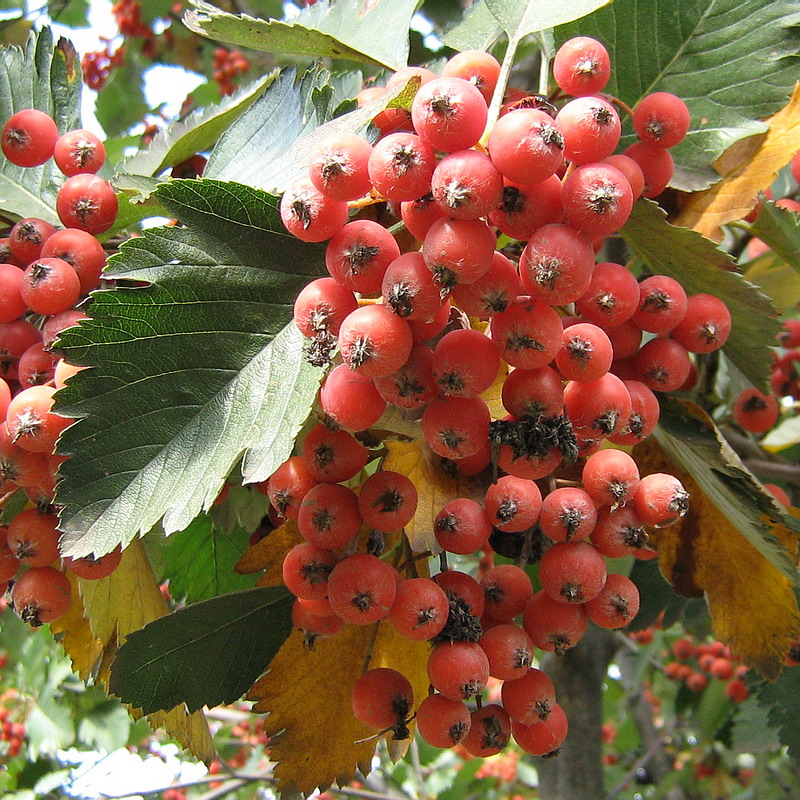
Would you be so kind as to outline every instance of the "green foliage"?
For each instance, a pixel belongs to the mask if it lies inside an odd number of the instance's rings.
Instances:
[[[30,37],[24,50],[16,48],[3,48],[0,52],[0,118],[5,120],[18,111],[34,107],[52,115],[61,133],[80,126],[79,109],[81,77],[77,54],[72,44],[64,39],[54,45],[49,27]],[[33,168],[17,167],[0,156],[0,210],[17,218],[35,216],[53,223],[59,223],[55,208],[55,198],[63,176],[51,160],[41,166]]]
[[[234,566],[248,546],[248,534],[239,527],[228,532],[216,526],[210,517],[203,515],[194,520],[186,529],[169,537],[163,549],[163,578],[168,579],[172,596],[192,603],[212,598],[224,593],[250,588],[255,584],[256,575],[240,575],[234,572]]]
[[[352,132],[372,138],[375,131],[370,121],[388,105],[409,108],[416,88],[416,82],[395,89],[362,109],[350,111],[346,106],[347,99],[355,94],[354,87],[341,76],[332,76],[326,69],[314,68],[306,71],[298,82],[294,70],[286,71],[273,83],[265,94],[224,134],[211,154],[204,174],[211,178],[238,182],[271,192],[282,192],[290,182],[307,173],[305,158],[316,141],[335,132]],[[350,113],[341,114],[343,107]]]
[[[442,39],[447,46],[460,51],[472,49],[488,50],[491,46],[502,34],[503,28],[493,14],[484,0],[479,0],[466,10],[461,20],[450,28]]]
[[[180,163],[195,154],[210,150],[221,135],[225,131],[262,96],[275,77],[273,73],[214,104],[192,112],[187,118],[176,121],[159,131],[151,143],[121,164],[118,171],[140,176],[157,176],[166,168]]]
[[[666,215],[653,201],[641,200],[635,204],[630,218],[622,230],[622,234],[637,257],[655,274],[666,275],[680,282],[688,294],[705,293],[713,294],[725,302],[732,315],[732,331],[723,351],[747,378],[757,386],[766,385],[770,372],[770,349],[775,343],[775,334],[779,331],[778,312],[767,297],[734,270],[731,257],[712,242],[691,230],[672,226],[666,222]]]
[[[76,455],[63,466],[59,490],[65,551],[78,556],[91,552],[103,553],[148,531],[163,515],[166,533],[183,529],[216,498],[227,474],[246,449],[242,470],[247,481],[265,480],[290,453],[294,437],[309,411],[321,372],[307,364],[301,352],[301,335],[290,322],[294,297],[304,283],[320,274],[322,247],[299,242],[286,234],[277,215],[277,198],[246,187],[206,180],[173,182],[158,189],[156,198],[186,226],[151,230],[127,243],[112,261],[108,274],[125,285],[95,295],[90,320],[62,335],[61,343],[73,363],[99,367],[79,373],[59,396],[61,412],[81,419],[61,438],[62,451]]]
[[[720,179],[710,165],[735,141],[767,130],[762,120],[786,105],[797,78],[800,22],[794,0],[681,0],[660,3],[619,0],[577,22],[558,28],[557,44],[579,33],[600,39],[609,50],[613,67],[607,91],[633,107],[644,95],[657,91],[670,91],[686,101],[693,121],[687,139],[673,150],[677,170],[671,185],[686,191],[702,190]],[[623,145],[635,141],[632,132],[623,139]]]
[[[800,711],[800,668],[784,669],[778,680],[773,683],[763,681],[755,682],[752,687],[760,704],[768,709],[768,723],[771,728],[776,730],[781,744],[788,747],[788,752],[795,762],[800,762],[800,726],[796,725]]]
[[[192,8],[185,13],[184,22],[189,29],[198,34],[231,44],[258,50],[315,58],[325,57],[366,63],[394,70],[406,65],[408,53],[408,27],[417,4],[415,0],[377,0],[367,5],[323,0],[303,10],[297,18],[289,22],[257,19],[246,14],[230,14],[202,0],[192,0]]]
[[[526,35],[571,22],[609,4],[612,0],[565,0],[556,4],[548,0],[531,0],[521,3],[514,0],[483,0],[483,2],[500,24],[501,28],[511,37],[520,38]]]
[[[270,587],[229,594],[187,607],[151,623],[129,637],[118,652],[112,668],[110,690],[124,701],[146,713],[172,708],[184,701],[191,712],[203,707],[233,702],[243,694],[267,666],[291,630],[291,606],[293,599],[283,587]]]

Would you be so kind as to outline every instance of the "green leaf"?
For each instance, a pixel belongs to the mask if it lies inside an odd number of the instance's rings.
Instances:
[[[5,120],[18,111],[28,108],[36,108],[53,116],[61,133],[80,127],[79,113],[81,78],[78,56],[72,44],[63,39],[55,46],[49,28],[44,28],[37,34],[32,34],[24,50],[14,47],[0,49],[0,118]],[[35,216],[55,224],[59,222],[55,207],[55,198],[64,178],[51,159],[42,166],[31,168],[16,167],[0,155],[0,210],[20,218]]]
[[[60,24],[75,28],[86,27],[89,25],[88,18],[89,5],[88,0],[48,0],[47,6],[49,19]]]
[[[641,200],[635,204],[630,218],[621,232],[637,257],[645,263],[653,273],[666,275],[679,281],[688,294],[709,293],[724,301],[731,313],[733,323],[730,336],[722,351],[755,386],[765,386],[769,380],[771,367],[771,350],[780,327],[777,310],[766,296],[735,271],[731,257],[712,242],[693,230],[672,226],[667,222],[665,213],[652,201]]]
[[[50,694],[39,697],[32,706],[25,721],[28,752],[32,759],[36,759],[40,754],[55,755],[56,751],[70,746],[75,738],[75,730],[69,705],[58,703]]]
[[[768,708],[761,704],[756,696],[752,695],[738,705],[733,719],[732,746],[735,751],[741,753],[768,753],[778,751],[781,745],[777,731],[769,726],[769,715]]]
[[[681,617],[688,600],[677,595],[663,576],[659,568],[657,560],[642,561],[637,559],[634,563],[629,576],[639,590],[641,601],[638,613],[625,630],[639,631],[647,628],[654,624],[662,612],[673,621],[669,624],[664,625],[665,630]]]
[[[240,575],[234,571],[234,566],[248,546],[248,535],[241,527],[228,532],[216,526],[210,517],[203,515],[195,520],[184,530],[169,537],[163,549],[163,577],[169,579],[171,596],[192,603],[212,598],[228,592],[253,588],[257,575]]]
[[[800,272],[800,214],[777,206],[771,201],[763,199],[761,208],[756,219],[753,223],[741,225],[753,235],[761,239],[769,245],[770,249],[795,270]]]
[[[122,65],[113,70],[108,80],[98,93],[95,112],[98,121],[109,136],[117,136],[124,133],[136,123],[141,121],[150,108],[145,99],[143,87],[142,67],[136,59],[130,58]]]
[[[127,743],[132,721],[128,711],[117,700],[109,699],[91,709],[80,721],[78,728],[78,737],[80,741],[91,747],[111,752],[122,747]]]
[[[575,21],[608,4],[612,0],[562,0],[556,3],[551,0],[528,0],[524,2],[517,0],[483,0],[490,11],[510,37],[520,38],[529,34]]]
[[[198,514],[211,506],[231,468],[246,450],[242,472],[246,482],[264,481],[287,457],[315,396],[322,371],[309,365],[302,354],[302,337],[291,322],[293,301],[301,286],[322,273],[324,247],[300,242],[287,234],[280,221],[277,198],[244,186],[200,179],[174,180],[160,186],[154,196],[185,226],[152,229],[125,243],[109,265],[107,274],[123,285],[96,293],[89,309],[92,318],[66,332],[59,341],[73,364],[98,366],[78,373],[59,395],[59,411],[80,420],[61,436],[60,451],[73,455],[61,468],[58,501],[63,507],[64,554],[104,553],[149,531],[160,519],[167,534],[185,529]]]
[[[159,131],[149,146],[125,161],[118,167],[118,172],[144,176],[156,176],[167,167],[178,164],[197,153],[210,150],[225,130],[249,108],[266,90],[278,73],[273,72],[259,81],[241,89],[232,95],[211,106],[194,111],[185,119],[176,121]]]
[[[710,165],[735,141],[767,130],[763,120],[786,105],[797,78],[797,53],[800,48],[800,18],[795,0],[677,0],[673,2],[641,2],[637,0],[618,0],[584,19],[557,29],[557,44],[577,34],[595,37],[605,44],[611,57],[612,76],[606,90],[633,108],[644,95],[657,91],[671,91],[688,104],[692,121],[687,139],[671,151],[677,166],[671,185],[690,192],[704,189],[721,179]],[[626,146],[636,140],[629,124],[621,145]]]
[[[796,668],[784,669],[777,681],[771,683],[759,680],[753,686],[758,702],[768,710],[768,726],[776,731],[781,744],[788,747],[788,752],[796,762],[800,762],[800,726],[796,723],[800,715],[800,669]]]
[[[418,84],[412,80],[404,87],[398,87],[367,106],[334,118],[335,112],[345,98],[331,83],[332,78],[326,69],[316,68],[307,71],[297,84],[295,71],[284,72],[268,90],[223,136],[211,154],[204,174],[208,177],[239,182],[279,194],[296,178],[306,174],[308,153],[317,141],[336,132],[349,132],[372,138],[371,120],[388,105],[409,108]]]
[[[763,516],[779,521],[791,530],[800,533],[800,521],[790,516],[762,488],[724,439],[719,431],[706,416],[694,412],[695,407],[668,397],[662,397],[659,423],[654,434],[668,458],[688,471],[714,505],[765,559],[794,583],[798,580],[796,567],[791,561],[786,550],[773,535]]]
[[[290,632],[293,597],[282,587],[269,587],[230,594],[190,606],[155,621],[129,636],[117,653],[112,666],[109,689],[124,701],[148,714],[185,702],[190,712],[203,707],[232,702],[240,698],[266,668]]]
[[[253,532],[259,527],[262,520],[268,513],[270,509],[270,503],[267,496],[252,486],[245,486],[229,483],[227,496],[223,502],[216,504],[211,508],[209,513],[216,528],[221,528],[223,531],[233,533],[238,527],[248,532]]]
[[[262,51],[314,58],[332,58],[369,63],[395,71],[406,65],[408,53],[408,28],[417,5],[416,0],[375,0],[369,3],[319,1],[303,10],[296,18],[288,22],[258,19],[244,14],[230,14],[202,0],[191,0],[192,7],[184,14],[184,24],[194,33],[227,43]]]
[[[445,33],[443,40],[447,46],[459,51],[472,50],[488,50],[503,33],[503,28],[489,8],[484,0],[479,0],[464,12],[463,19]]]
[[[770,298],[777,307],[785,309],[790,308],[800,301],[800,282],[797,278],[797,271],[777,257],[773,252],[769,251],[744,265],[746,279],[755,285]]]

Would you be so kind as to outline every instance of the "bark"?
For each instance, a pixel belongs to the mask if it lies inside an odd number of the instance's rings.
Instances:
[[[581,642],[560,657],[548,656],[542,665],[554,681],[557,701],[563,706],[569,723],[569,733],[557,756],[536,761],[540,783],[539,800],[603,800],[606,796],[603,777],[601,732],[602,720],[602,692],[608,666],[619,645],[613,632],[590,625]]]

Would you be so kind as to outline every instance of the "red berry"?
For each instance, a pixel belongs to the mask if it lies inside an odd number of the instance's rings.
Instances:
[[[401,725],[405,722],[413,705],[413,689],[407,678],[395,670],[387,668],[377,668],[365,672],[354,686],[352,694],[352,707],[354,715],[369,728],[381,730]]]
[[[36,109],[25,109],[14,114],[8,119],[0,135],[0,141],[3,153],[10,162],[21,167],[34,167],[45,163],[53,154],[56,142],[59,136],[56,124],[50,115]]]
[[[56,203],[57,214],[65,227],[80,229],[95,235],[107,231],[115,222],[118,209],[118,199],[110,183],[92,174],[84,173],[66,179],[58,193]]]
[[[64,174],[69,177],[82,173],[95,173],[105,164],[105,148],[101,140],[88,130],[76,129],[65,134],[56,141],[54,149],[54,157],[57,165]]]

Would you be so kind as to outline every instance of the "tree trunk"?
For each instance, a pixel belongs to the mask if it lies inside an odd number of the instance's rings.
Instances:
[[[603,778],[601,731],[602,719],[602,689],[608,666],[617,649],[618,645],[612,632],[590,625],[581,642],[560,657],[548,656],[543,663],[543,667],[553,680],[556,688],[556,698],[565,711],[569,724],[569,732],[557,756],[536,761],[540,780],[539,800],[603,800],[606,795]]]

